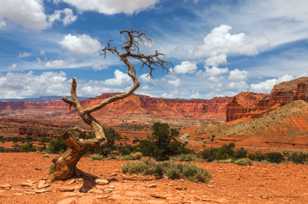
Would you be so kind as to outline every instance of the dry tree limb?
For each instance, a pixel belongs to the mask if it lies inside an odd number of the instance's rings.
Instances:
[[[66,151],[56,159],[53,160],[55,170],[52,176],[52,180],[65,180],[74,177],[83,177],[88,179],[90,178],[89,174],[83,173],[76,167],[80,159],[89,149],[104,145],[107,141],[103,125],[92,116],[92,113],[104,107],[109,104],[129,96],[135,92],[139,88],[140,84],[135,68],[134,64],[131,63],[131,59],[137,61],[144,67],[147,67],[149,75],[152,76],[153,70],[157,67],[166,68],[167,62],[162,58],[163,54],[157,51],[153,54],[149,55],[140,52],[140,47],[143,42],[148,39],[144,33],[138,31],[128,30],[124,30],[119,33],[125,35],[126,40],[120,49],[112,46],[110,42],[107,43],[106,47],[102,49],[102,53],[106,56],[109,53],[118,57],[124,64],[127,68],[127,73],[132,81],[132,85],[128,91],[123,93],[117,94],[103,100],[99,103],[95,105],[86,107],[82,105],[78,98],[77,89],[77,80],[73,78],[71,86],[71,94],[70,98],[63,98],[63,101],[76,110],[81,118],[91,129],[95,136],[93,139],[81,139],[75,136],[76,135],[84,134],[83,130],[76,128],[67,130],[63,136],[68,147]],[[83,189],[82,191],[87,191],[87,189]]]

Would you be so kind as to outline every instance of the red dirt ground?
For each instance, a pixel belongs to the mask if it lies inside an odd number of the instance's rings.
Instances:
[[[230,203],[253,204],[257,203],[268,204],[280,203],[281,204],[295,204],[308,203],[308,165],[298,165],[287,163],[277,165],[262,163],[255,163],[251,166],[240,166],[233,164],[209,163],[202,162],[197,164],[201,167],[207,169],[212,175],[212,180],[207,184],[194,183],[182,180],[171,180],[165,179],[155,180],[150,177],[130,176],[121,174],[121,165],[128,161],[107,160],[109,161],[93,161],[88,158],[84,158],[80,163],[80,168],[103,178],[109,178],[112,174],[115,181],[103,186],[98,186],[90,193],[83,194],[75,192],[60,192],[59,188],[62,186],[77,188],[80,184],[80,180],[70,185],[70,181],[53,183],[50,188],[50,192],[44,193],[35,193],[29,188],[20,186],[22,183],[29,179],[36,182],[43,178],[47,177],[49,166],[53,157],[52,155],[48,157],[38,153],[0,153],[0,186],[4,184],[9,184],[13,187],[9,190],[0,190],[0,204],[51,204],[55,203],[64,204],[76,204],[127,203],[172,203],[176,204],[181,203]]]

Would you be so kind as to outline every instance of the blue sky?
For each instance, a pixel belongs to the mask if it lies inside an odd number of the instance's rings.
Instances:
[[[155,70],[153,80],[147,77],[146,72],[136,64],[142,85],[137,93],[161,97],[178,98],[210,98],[216,96],[233,95],[242,91],[269,92],[276,83],[302,76],[308,75],[308,1],[298,0],[295,4],[287,0],[271,0],[265,1],[247,0],[92,0],[2,0],[0,11],[0,98],[22,98],[44,96],[59,96],[68,95],[71,77],[77,77],[79,82],[79,95],[88,97],[98,95],[106,92],[126,90],[130,84],[125,68],[114,56],[103,58],[98,52],[109,39],[118,45],[123,39],[118,32],[123,29],[133,29],[146,32],[152,41],[145,44],[143,48],[147,53],[157,49],[166,54],[166,59],[172,63],[168,72],[161,70]]]

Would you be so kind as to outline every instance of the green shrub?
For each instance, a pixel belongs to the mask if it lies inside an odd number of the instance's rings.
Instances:
[[[144,174],[148,171],[150,167],[148,163],[142,162],[130,162],[128,163],[123,165],[122,168],[123,173],[134,174]]]
[[[114,146],[115,142],[120,139],[120,136],[116,130],[112,128],[105,128],[105,133],[107,138],[107,142],[109,146]]]
[[[233,163],[234,160],[230,158],[229,159],[221,160],[217,160],[218,163]]]
[[[53,163],[52,163],[49,168],[49,174],[53,174],[55,172],[56,168],[55,164]]]
[[[0,147],[0,152],[5,152],[7,150],[3,147]]]
[[[140,152],[134,152],[128,155],[125,155],[121,157],[123,160],[140,160],[143,156],[144,155]]]
[[[294,153],[290,153],[286,156],[288,156],[288,161],[291,161],[298,164],[300,163],[302,164],[306,162],[307,160],[308,162],[308,154],[307,154],[300,152],[292,152]]]
[[[156,177],[161,178],[165,176],[171,179],[177,179],[184,178],[194,182],[204,182],[204,183],[209,181],[211,177],[210,175],[206,170],[202,169],[190,164],[179,164],[171,162],[160,162],[146,161],[143,161],[139,162],[134,162],[128,163],[123,165],[122,168],[123,173],[134,174],[150,175],[154,175]]]
[[[105,128],[105,134],[107,139],[107,143],[104,145],[95,149],[94,152],[94,153],[99,154],[106,156],[110,154],[114,151],[116,150],[115,142],[119,139],[120,139],[120,135],[112,128]],[[89,135],[88,137],[90,137]],[[94,135],[93,136],[94,138]]]
[[[134,146],[130,145],[122,145],[124,146],[120,146],[119,145],[118,150],[121,155],[128,155],[133,152],[134,152],[136,148]]]
[[[39,142],[46,143],[50,142],[51,138],[49,137],[43,136],[45,137],[40,137],[37,139]]]
[[[247,157],[247,150],[243,149],[245,148],[239,148],[241,149],[237,149],[234,154],[234,158],[236,159],[245,158]]]
[[[232,143],[228,144],[226,144],[221,147],[205,149],[201,154],[203,158],[204,159],[210,162],[216,160],[224,160],[232,158],[234,158],[235,154],[235,145]]]
[[[202,154],[202,158],[208,161],[209,162],[215,161],[214,160],[218,157],[215,155],[217,155],[216,151],[217,152],[215,148],[208,148],[210,149],[206,149],[200,154]]]
[[[248,158],[254,161],[261,161],[265,160],[265,155],[260,152],[256,152],[254,153],[250,153],[248,154]]]
[[[272,163],[280,163],[284,161],[284,157],[282,153],[278,152],[269,152],[271,153],[266,153],[265,156],[265,160]]]
[[[180,154],[176,156],[175,155],[172,159],[174,160],[183,161],[193,161],[198,160],[198,156],[195,154],[191,154],[192,153],[188,154]]]
[[[166,169],[165,172],[166,176],[170,179],[174,180],[175,179],[180,179],[181,177],[181,170],[178,168],[170,167]]]
[[[24,143],[19,146],[20,150],[20,151],[25,152],[32,152],[36,151],[36,149],[33,145],[32,143],[28,142],[26,143]]]
[[[28,136],[24,138],[24,141],[28,142],[32,142],[33,140],[34,139],[30,136]]]
[[[186,149],[185,145],[178,141],[179,131],[175,129],[170,128],[168,124],[164,123],[161,123],[157,122],[159,123],[154,123],[152,127],[152,136],[150,137],[146,140],[139,141],[137,148],[138,151],[142,152],[142,154],[146,156],[150,156],[156,159],[157,160],[165,160],[169,159],[169,156],[171,156],[183,153],[188,153],[190,152]]]
[[[53,138],[48,144],[46,150],[49,153],[57,153],[65,151],[67,147],[66,146],[64,139],[59,137],[60,138]]]
[[[91,159],[94,160],[102,160],[106,158],[105,156],[98,154],[96,154],[92,156]]]
[[[121,156],[121,159],[124,160],[135,160],[130,154],[129,155],[125,155]]]
[[[133,159],[138,160],[140,160],[143,156],[144,155],[140,152],[134,152],[129,155],[131,155]]]

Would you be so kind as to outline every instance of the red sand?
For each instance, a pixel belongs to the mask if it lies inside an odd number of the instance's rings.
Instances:
[[[36,194],[25,194],[24,188],[19,185],[29,179],[36,182],[47,176],[50,163],[53,156],[46,158],[42,154],[34,153],[0,153],[0,185],[9,184],[13,186],[11,190],[0,190],[0,203],[3,204],[47,204],[55,203],[66,198],[79,201],[74,203],[84,204],[97,203],[242,203],[283,203],[290,204],[308,203],[308,165],[298,165],[286,163],[277,165],[261,163],[255,163],[251,166],[240,166],[233,164],[205,163],[198,163],[199,166],[208,170],[212,175],[212,179],[209,184],[194,183],[182,180],[170,180],[166,179],[154,180],[149,177],[128,176],[121,174],[121,165],[128,161],[119,161],[115,160],[105,161],[93,161],[88,158],[84,158],[80,163],[80,168],[103,178],[107,178],[116,173],[117,181],[112,181],[109,185],[103,186],[101,192],[81,194],[79,193],[66,193],[57,191],[57,187],[68,186],[67,182],[58,182],[51,185],[51,192]]]

